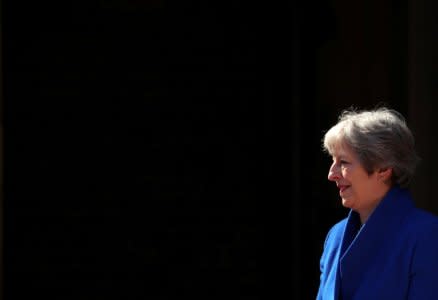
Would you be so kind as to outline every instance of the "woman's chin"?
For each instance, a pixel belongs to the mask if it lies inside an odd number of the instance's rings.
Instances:
[[[351,208],[353,203],[350,199],[342,197],[342,205],[347,208]]]

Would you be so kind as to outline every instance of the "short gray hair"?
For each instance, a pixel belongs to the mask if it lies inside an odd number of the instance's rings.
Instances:
[[[323,141],[323,147],[325,151],[332,155],[335,149],[343,144],[348,146],[357,154],[360,161],[365,170],[371,175],[377,168],[392,168],[392,174],[391,183],[400,185],[402,187],[407,187],[412,179],[416,167],[420,160],[416,153],[414,138],[403,116],[395,110],[383,107],[374,110],[364,111],[356,111],[352,109],[344,111],[340,116],[337,124],[330,129],[325,135]]]

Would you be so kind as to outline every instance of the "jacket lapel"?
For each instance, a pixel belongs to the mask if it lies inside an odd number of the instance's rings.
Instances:
[[[414,206],[408,191],[397,187],[393,187],[382,200],[369,218],[366,224],[358,231],[358,227],[360,223],[359,215],[355,212],[351,211],[348,217],[342,240],[341,247],[339,265],[339,276],[341,293],[344,299],[352,299],[356,290],[359,286],[365,269],[369,266],[373,264],[380,251],[385,245],[389,236],[393,235],[404,218]]]

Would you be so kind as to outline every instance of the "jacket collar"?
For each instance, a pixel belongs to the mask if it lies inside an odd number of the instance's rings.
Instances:
[[[365,224],[358,230],[360,226],[360,221],[358,213],[350,211],[345,228],[341,244],[339,266],[339,279],[342,281],[341,286],[342,293],[346,299],[351,299],[360,282],[363,275],[361,271],[371,264],[378,255],[378,253],[387,240],[388,236],[393,235],[404,218],[414,207],[412,199],[408,190],[396,186],[391,188],[372,213]]]

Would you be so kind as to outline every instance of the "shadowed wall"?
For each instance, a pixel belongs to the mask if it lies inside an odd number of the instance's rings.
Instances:
[[[285,3],[280,6],[236,1],[225,3],[187,1],[173,4],[162,1],[109,1],[94,3],[29,3],[25,11],[21,3],[7,1],[3,3],[5,134],[5,247],[5,296],[21,297],[53,294],[59,299],[144,299],[179,299],[185,296],[206,299],[270,299],[281,296],[293,299],[311,299],[315,297],[319,279],[319,260],[325,235],[330,227],[348,213],[340,205],[335,186],[326,180],[330,159],[321,150],[321,139],[342,110],[352,105],[361,108],[371,108],[380,103],[385,103],[405,115],[417,138],[422,164],[413,187],[418,204],[433,211],[438,211],[433,195],[436,141],[433,137],[436,127],[433,117],[436,88],[436,26],[432,1],[361,1],[357,2],[320,0],[315,2]]]

